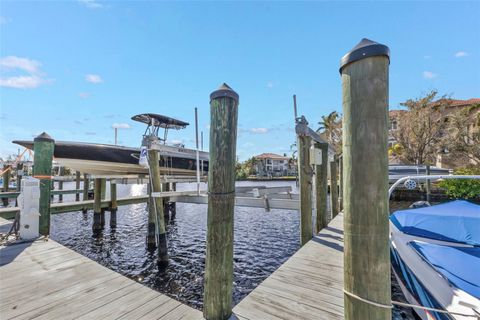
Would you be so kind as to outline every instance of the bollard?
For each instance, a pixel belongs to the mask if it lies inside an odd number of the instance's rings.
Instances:
[[[340,70],[342,82],[344,119],[343,130],[344,208],[344,303],[346,320],[359,319],[382,320],[391,318],[391,309],[373,303],[391,306],[390,260],[389,251],[388,167],[387,141],[388,137],[388,84],[389,48],[364,38],[354,49],[342,58]],[[373,302],[367,303],[348,293]]]
[[[235,188],[235,168],[238,113],[239,95],[225,83],[210,95],[210,113],[211,117],[210,128],[210,136],[208,184],[208,207],[206,253],[204,289],[204,308],[203,313],[206,320],[219,320],[228,319],[232,313],[233,261],[233,240]]]
[[[52,164],[55,141],[46,133],[44,132],[34,139],[34,168],[33,177],[40,180],[40,204],[39,209],[40,213],[39,226],[39,232],[41,235],[48,236],[50,231],[50,202],[51,198],[52,176],[51,169],[52,171]]]
[[[328,198],[327,194],[328,192],[328,143],[319,143],[315,143],[315,147],[321,149],[322,153],[322,165],[316,165],[315,168],[316,200],[316,216],[315,233],[318,234],[323,228],[327,226],[328,222],[328,208],[327,204]]]

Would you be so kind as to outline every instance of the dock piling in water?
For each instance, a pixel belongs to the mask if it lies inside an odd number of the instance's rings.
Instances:
[[[221,320],[228,319],[232,313],[233,261],[234,206],[235,200],[235,168],[239,95],[225,83],[210,95],[210,139],[208,183],[208,207],[206,253],[204,291],[204,304],[203,315],[208,320]]]
[[[101,205],[102,197],[101,199],[102,187],[102,179],[100,178],[95,178],[94,183],[94,209],[93,222],[92,229],[94,233],[95,234],[99,233],[102,229],[103,228],[102,223],[102,211],[104,210]]]
[[[388,155],[387,151],[388,127],[388,84],[389,48],[364,38],[354,49],[342,58],[340,71],[342,82],[344,119],[343,124],[344,136],[343,140],[344,198],[344,278],[345,320],[362,319],[378,320],[391,319],[391,309],[379,305],[391,306],[391,296],[389,242],[388,175]],[[363,300],[373,301],[368,303]]]
[[[58,170],[58,174],[61,178],[62,177],[65,175],[65,167],[61,166],[60,166]],[[63,190],[63,180],[59,180],[58,183],[58,190]],[[60,193],[58,196],[58,200],[59,202],[63,202],[63,194]]]
[[[39,226],[39,232],[41,235],[48,236],[50,232],[50,210],[52,178],[52,164],[54,148],[54,140],[46,133],[44,132],[34,139],[34,170],[33,175],[40,180],[40,205],[39,209],[40,213]]]
[[[77,171],[75,173],[75,189],[78,190],[80,189],[80,173],[81,172]],[[77,193],[75,195],[75,201],[79,201],[80,199],[80,195],[81,194]]]
[[[110,209],[110,228],[116,228],[117,220],[117,215],[116,217],[118,207],[117,200],[117,185],[116,181],[112,180],[110,182],[110,198],[111,202]]]
[[[323,228],[327,226],[328,222],[328,208],[327,203],[328,195],[327,197],[328,189],[328,143],[320,143],[316,142],[314,146],[322,151],[322,165],[315,165],[315,190],[316,194],[315,198],[316,204],[316,213],[315,234],[318,234]]]
[[[154,198],[150,197],[152,199],[149,205],[149,228],[150,226],[150,212],[155,213],[155,233],[157,236],[157,249],[158,253],[157,262],[159,266],[166,266],[168,263],[168,251],[166,229],[163,208],[163,199],[158,197]],[[162,186],[160,178],[159,161],[159,151],[152,149],[152,144],[158,143],[158,137],[154,136],[149,137],[148,155],[149,173],[151,185],[150,188],[151,192],[162,192]]]

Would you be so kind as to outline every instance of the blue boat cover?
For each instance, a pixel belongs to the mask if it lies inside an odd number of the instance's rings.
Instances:
[[[413,241],[408,243],[431,265],[453,285],[475,297],[480,299],[480,247],[459,247],[447,246]]]
[[[438,240],[468,244],[476,246],[480,246],[480,206],[463,200],[457,200],[451,202],[427,207],[397,211],[390,216],[390,219],[400,231],[406,234]]]

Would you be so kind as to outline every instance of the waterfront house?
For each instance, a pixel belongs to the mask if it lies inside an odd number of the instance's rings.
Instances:
[[[296,163],[290,158],[285,155],[280,155],[272,153],[262,153],[262,154],[255,156],[255,169],[258,176],[278,177],[279,176],[292,176],[296,175]]]

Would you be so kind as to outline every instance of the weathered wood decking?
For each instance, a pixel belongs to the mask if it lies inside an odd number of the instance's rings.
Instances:
[[[290,258],[278,269],[247,296],[233,310],[239,319],[255,320],[260,319],[266,320],[281,319],[344,319],[343,300],[343,214],[341,213],[325,228]]]
[[[87,258],[59,244],[53,240],[28,243],[22,243],[0,248],[0,319],[7,319],[189,319],[194,320],[203,318],[202,313],[143,285],[106,268]],[[5,220],[0,219],[0,224],[7,225]]]
[[[0,319],[7,319],[155,319],[203,319],[202,313],[106,268],[87,258],[53,241],[26,243],[0,248]],[[236,306],[233,311],[236,317],[241,320],[306,319],[343,319],[343,214],[339,214],[330,224],[289,259]],[[6,220],[0,219],[0,225],[5,224]]]

